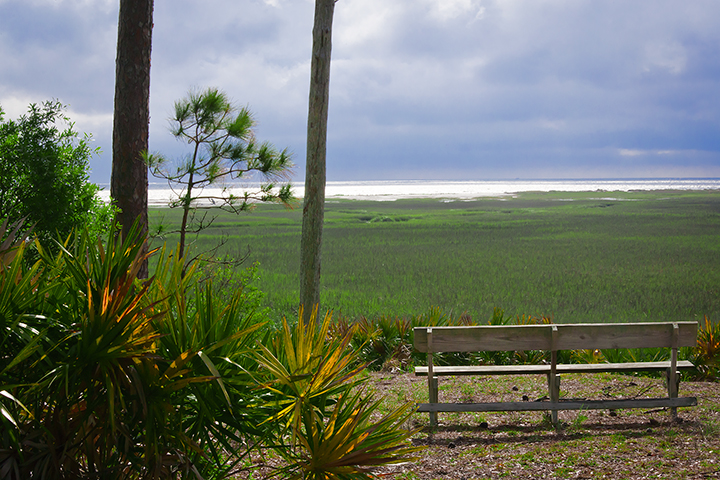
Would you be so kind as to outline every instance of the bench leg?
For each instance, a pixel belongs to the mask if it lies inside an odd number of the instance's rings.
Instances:
[[[666,378],[668,393],[668,398],[677,398],[679,389],[680,377],[679,372],[676,371],[673,376],[671,368],[666,369]],[[671,415],[673,419],[677,418],[677,407],[671,407]]]
[[[438,403],[438,377],[433,376],[431,382],[429,382],[430,389],[429,394],[429,403]],[[437,426],[437,412],[429,412],[430,420],[430,426]]]
[[[551,402],[559,402],[560,384],[560,376],[549,373],[547,374],[548,381],[549,397]],[[553,426],[558,424],[558,410],[551,410],[550,415]]]

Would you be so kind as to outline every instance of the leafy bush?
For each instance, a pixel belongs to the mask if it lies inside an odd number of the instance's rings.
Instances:
[[[414,365],[425,364],[426,354],[415,351],[413,344],[415,327],[436,326],[457,326],[480,325],[463,312],[458,318],[446,314],[436,307],[431,307],[427,313],[410,317],[398,317],[382,316],[371,319],[362,316],[352,320],[342,316],[330,327],[331,337],[341,337],[353,331],[351,345],[359,354],[359,360],[375,370],[407,370]],[[507,364],[512,363],[537,363],[547,358],[546,352],[443,352],[434,354],[434,362],[438,365],[469,365],[475,363]],[[518,316],[514,318],[505,316],[504,310],[496,308],[491,318],[484,324],[495,325],[551,323],[551,319],[547,317]]]
[[[90,148],[90,135],[81,136],[73,129],[74,125],[64,113],[65,107],[57,101],[46,101],[41,106],[31,104],[26,115],[21,116],[17,121],[5,121],[0,107],[0,218],[6,218],[13,222],[24,218],[26,226],[34,226],[34,232],[49,245],[48,240],[67,237],[73,229],[87,228],[93,237],[106,230],[112,220],[112,208],[103,204],[97,195],[98,186],[88,182],[89,160],[96,151]],[[65,124],[65,130],[60,130],[57,126]]]
[[[695,350],[694,363],[697,368],[699,378],[720,380],[720,322],[713,322],[705,315],[704,322],[699,325],[698,338],[698,344]]]

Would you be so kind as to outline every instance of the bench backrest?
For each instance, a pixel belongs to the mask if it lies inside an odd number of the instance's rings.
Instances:
[[[643,323],[571,324],[492,326],[424,327],[414,327],[414,347],[421,352],[460,352],[546,350],[544,351],[591,349],[642,348],[695,346],[697,341],[697,322],[648,322]],[[674,325],[678,326],[676,343],[674,343]]]

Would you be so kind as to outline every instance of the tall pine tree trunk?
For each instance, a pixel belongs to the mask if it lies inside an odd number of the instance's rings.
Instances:
[[[111,180],[111,196],[115,204],[120,210],[118,220],[122,227],[124,237],[137,219],[140,223],[143,231],[147,233],[148,223],[147,211],[148,197],[148,184],[147,167],[139,154],[148,149],[149,118],[150,68],[154,0],[120,0],[116,65],[116,78],[114,107],[112,175]],[[147,278],[147,263],[138,277]]]
[[[314,22],[308,121],[305,187],[301,247],[301,269],[300,302],[304,312],[303,316],[307,320],[314,309],[319,305],[320,291],[321,250],[324,213],[326,173],[326,153],[330,71],[332,26],[335,0],[316,0]]]

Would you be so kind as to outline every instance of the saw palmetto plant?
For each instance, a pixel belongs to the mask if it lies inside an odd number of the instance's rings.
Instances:
[[[319,323],[315,312],[306,325],[300,312],[298,322],[293,329],[285,321],[280,335],[255,354],[263,376],[262,386],[275,394],[271,405],[277,411],[267,419],[280,425],[279,435],[288,439],[288,444],[279,450],[288,465],[277,473],[285,478],[320,479],[356,479],[373,478],[372,468],[381,465],[407,461],[416,449],[407,443],[413,432],[402,427],[413,412],[408,404],[381,418],[376,418],[378,403],[364,393],[358,373],[364,368],[358,365],[357,354],[349,347],[353,332],[349,331],[344,337],[332,339],[327,334],[332,320],[329,314]]]
[[[698,370],[698,377],[717,380],[720,376],[720,322],[713,322],[705,315],[704,322],[700,322],[698,330],[698,341],[693,361]]]
[[[164,313],[148,300],[149,282],[139,283],[136,273],[148,254],[144,252],[143,239],[136,229],[122,241],[111,234],[106,242],[93,241],[84,233],[61,246],[59,254],[51,255],[38,244],[40,259],[32,268],[23,264],[24,245],[16,245],[12,261],[2,268],[0,304],[3,352],[0,367],[0,388],[3,392],[3,418],[11,427],[3,437],[0,458],[0,475],[4,478],[164,478],[189,467],[189,455],[198,450],[198,444],[183,432],[179,410],[173,405],[176,393],[194,383],[211,381],[212,376],[193,375],[188,366],[193,356],[190,351],[171,359],[159,356],[158,344],[161,334],[153,325]]]
[[[180,424],[184,434],[195,440],[200,448],[190,456],[194,469],[203,479],[226,478],[241,470],[249,449],[240,449],[238,445],[258,445],[265,437],[269,427],[258,427],[267,417],[269,411],[260,405],[262,395],[249,372],[257,368],[252,352],[265,321],[252,304],[248,306],[242,284],[230,294],[219,295],[211,281],[199,283],[195,265],[187,266],[177,252],[168,252],[163,248],[155,272],[155,281],[149,292],[148,302],[164,314],[153,321],[161,337],[158,343],[158,354],[164,358],[187,358],[186,368],[194,374],[209,381],[194,382],[174,395],[174,406],[181,414]]]
[[[152,326],[154,312],[143,302],[149,285],[137,283],[136,274],[146,257],[138,231],[134,230],[124,241],[112,237],[104,244],[80,233],[72,244],[66,243],[59,254],[51,257],[38,245],[44,268],[42,275],[45,311],[42,311],[45,327],[37,354],[23,362],[27,380],[32,380],[20,388],[25,405],[30,412],[22,429],[25,433],[20,454],[25,474],[40,478],[63,478],[69,476],[135,478],[160,475],[168,466],[167,449],[158,447],[171,438],[172,452],[191,449],[184,437],[157,430],[157,425],[166,426],[166,418],[157,418],[158,412],[165,412],[156,394],[157,389],[172,390],[183,386],[178,374],[183,362],[176,362],[167,367],[158,361],[156,350],[159,334]],[[173,458],[174,463],[183,463],[181,458]]]

